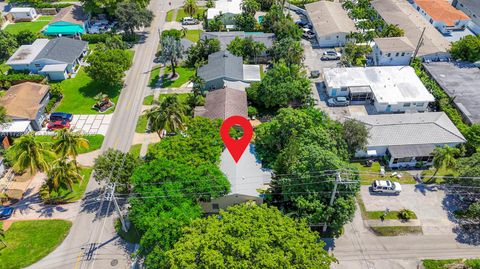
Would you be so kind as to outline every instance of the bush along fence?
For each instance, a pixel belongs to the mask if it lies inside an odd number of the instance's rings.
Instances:
[[[0,75],[0,88],[7,89],[11,86],[25,82],[31,82],[42,83],[46,81],[46,77],[41,75],[36,74],[14,73],[12,74],[7,74],[9,75],[1,74]]]

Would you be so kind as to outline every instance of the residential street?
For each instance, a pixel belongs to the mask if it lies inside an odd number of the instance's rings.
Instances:
[[[126,245],[117,237],[113,224],[118,215],[114,210],[114,204],[107,201],[101,203],[103,192],[101,186],[92,178],[87,187],[85,197],[78,214],[67,237],[57,249],[29,268],[63,268],[126,268],[130,268],[130,254],[133,249],[134,245]],[[125,87],[121,93],[111,122],[103,144],[102,150],[113,148],[128,152],[132,141],[137,120],[140,113],[149,77],[149,73],[158,42],[158,30],[162,28],[166,14],[168,2],[163,0],[151,0],[150,9],[154,12],[155,17],[150,28],[145,28],[146,39],[135,47],[135,55],[133,64],[125,80]],[[182,3],[178,0],[178,6]],[[98,214],[100,206],[102,209]]]

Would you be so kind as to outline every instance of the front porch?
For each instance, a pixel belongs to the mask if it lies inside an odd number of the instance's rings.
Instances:
[[[431,166],[433,161],[433,156],[432,154],[435,148],[435,145],[403,145],[399,146],[389,146],[386,152],[385,157],[389,167],[394,168],[420,168],[424,167]]]

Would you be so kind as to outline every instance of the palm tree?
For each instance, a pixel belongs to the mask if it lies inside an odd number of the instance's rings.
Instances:
[[[185,109],[184,105],[179,102],[177,95],[176,95],[166,97],[161,103],[160,106],[157,106],[146,111],[145,114],[150,124],[150,127],[157,132],[160,137],[163,129],[169,132],[176,132],[184,129],[184,125]]]
[[[56,134],[54,138],[55,142],[53,143],[53,147],[54,151],[62,157],[71,157],[75,160],[79,153],[79,150],[82,148],[89,149],[89,141],[83,137],[80,133],[73,132],[67,129],[63,129],[56,132]]]
[[[174,78],[176,75],[175,68],[178,62],[181,58],[183,54],[183,46],[181,43],[181,41],[171,36],[167,36],[161,39],[161,54],[159,58],[158,57],[159,61],[163,64],[167,64],[165,63],[170,62],[171,65],[172,75],[171,77]]]
[[[69,189],[71,192],[74,183],[78,182],[82,180],[82,176],[78,172],[76,168],[76,161],[69,161],[64,157],[57,160],[49,171],[47,181],[47,185],[51,189],[53,188],[56,192],[60,187]]]
[[[0,106],[0,124],[3,124],[9,122],[10,120],[6,114],[6,109],[2,106]]]
[[[185,0],[184,3],[183,8],[186,13],[191,17],[195,14],[196,14],[198,10],[198,6],[196,2],[196,0]]]
[[[456,161],[455,157],[459,155],[461,151],[457,148],[450,147],[446,144],[443,148],[441,147],[437,147],[433,152],[433,165],[436,169],[433,175],[434,176],[436,175],[439,169],[443,167],[448,168],[446,169],[451,168],[455,165]]]
[[[383,28],[381,33],[381,37],[400,37],[404,35],[404,30],[402,29],[397,25],[392,24],[388,24]]]
[[[40,142],[36,140],[33,132],[31,132],[16,139],[12,147],[8,151],[12,153],[13,167],[14,171],[18,172],[22,172],[28,169],[33,175],[37,170],[44,171],[48,171],[49,165],[47,158],[55,158],[55,153],[47,149],[44,142]]]
[[[257,57],[262,54],[262,53],[266,51],[267,48],[266,48],[265,44],[264,44],[260,42],[254,42],[252,45],[252,53],[254,57],[254,63],[257,63]]]
[[[3,227],[0,227],[0,241],[6,248],[7,246],[5,242],[4,243],[5,235],[5,229],[4,231]]]

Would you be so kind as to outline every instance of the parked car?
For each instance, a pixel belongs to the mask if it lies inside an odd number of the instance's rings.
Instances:
[[[59,121],[63,120],[72,121],[73,119],[73,115],[68,113],[62,112],[53,112],[55,113],[51,113],[50,116],[49,120],[53,122],[55,121]]]
[[[402,191],[401,185],[397,182],[393,182],[389,180],[375,180],[372,184],[371,189],[373,192],[386,193],[391,193],[398,194]]]
[[[68,129],[70,128],[70,122],[66,120],[60,120],[56,121],[50,122],[47,124],[47,128],[49,131],[53,130]]]
[[[332,107],[347,106],[349,105],[349,100],[345,97],[334,97],[327,100],[327,105]]]
[[[0,206],[0,220],[4,220],[10,218],[14,211],[14,208],[9,206]]]
[[[315,33],[308,28],[302,28],[303,32],[302,37],[306,39],[312,39],[316,37]]]
[[[182,20],[182,25],[194,25],[198,24],[198,20],[194,18],[190,17],[184,17]]]
[[[325,51],[320,59],[325,61],[328,60],[339,60],[341,57],[341,53],[334,51]]]

